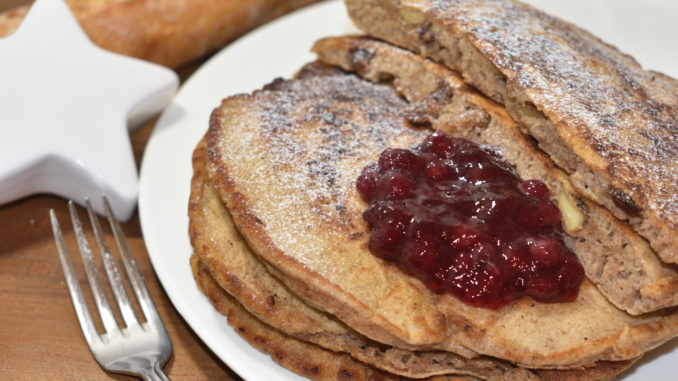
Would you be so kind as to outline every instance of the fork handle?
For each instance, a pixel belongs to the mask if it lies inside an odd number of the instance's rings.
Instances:
[[[143,379],[147,381],[170,381],[170,380],[163,371],[160,367],[160,365],[156,363],[153,368],[148,370],[147,372],[143,372],[142,375]]]

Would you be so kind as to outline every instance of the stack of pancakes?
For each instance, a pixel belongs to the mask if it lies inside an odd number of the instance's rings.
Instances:
[[[209,130],[194,152],[190,206],[190,236],[195,252],[191,262],[198,285],[241,336],[285,367],[309,378],[323,380],[423,378],[449,380],[465,377],[502,380],[596,380],[613,378],[650,350],[678,335],[678,275],[675,263],[678,178],[678,82],[660,74],[643,71],[634,60],[579,29],[517,2],[480,0],[346,0],[349,12],[359,28],[390,43],[361,36],[322,39],[313,46],[319,61],[304,66],[293,79],[275,81],[251,94],[228,97],[212,114]],[[527,296],[496,310],[472,307],[447,294],[434,294],[416,279],[371,254],[366,247],[370,232],[361,216],[367,206],[354,187],[360,171],[388,148],[413,148],[435,130],[493,147],[510,163],[521,178],[543,180],[561,210],[566,243],[579,258],[587,274],[574,303],[537,303]]]

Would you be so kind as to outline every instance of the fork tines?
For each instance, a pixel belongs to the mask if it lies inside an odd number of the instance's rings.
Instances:
[[[156,376],[163,374],[159,379],[166,379],[160,368],[171,355],[172,346],[164,326],[151,299],[135,260],[132,255],[121,228],[107,200],[104,196],[103,201],[109,225],[115,239],[127,278],[145,317],[145,323],[139,322],[123,284],[121,275],[105,239],[103,231],[88,199],[86,199],[87,212],[97,245],[109,283],[125,327],[119,327],[105,292],[90,246],[86,237],[74,203],[69,201],[70,216],[90,288],[105,331],[102,335],[98,333],[87,306],[82,290],[79,285],[72,261],[54,210],[50,210],[51,222],[60,260],[76,314],[89,347],[97,361],[106,369],[119,372],[148,376],[149,373]],[[136,362],[146,363],[150,370],[136,369],[135,365],[123,363],[134,356]],[[117,349],[107,348],[107,344],[114,343]]]

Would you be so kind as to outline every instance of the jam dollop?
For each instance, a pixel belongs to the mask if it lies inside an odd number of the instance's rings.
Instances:
[[[560,209],[549,199],[549,190],[543,182],[536,180],[522,181],[506,161],[496,152],[464,139],[451,138],[437,131],[412,151],[404,149],[388,149],[381,153],[378,162],[367,165],[356,180],[357,191],[370,205],[363,215],[371,232],[368,244],[369,250],[379,258],[396,263],[400,269],[419,279],[436,293],[451,293],[471,305],[496,309],[522,296],[529,296],[540,302],[565,302],[575,300],[584,275],[583,269],[577,258],[566,246],[562,238]]]

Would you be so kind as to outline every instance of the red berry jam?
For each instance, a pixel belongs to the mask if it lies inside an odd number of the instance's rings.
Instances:
[[[540,302],[567,302],[576,299],[584,274],[578,259],[565,245],[562,238],[559,209],[549,198],[549,189],[539,180],[521,181],[510,166],[496,153],[463,139],[453,139],[437,131],[412,151],[403,149],[388,149],[381,154],[378,162],[365,166],[357,181],[357,190],[370,205],[363,216],[372,232],[367,246],[373,254],[385,260],[394,262],[405,272],[418,278],[436,293],[451,293],[471,305],[496,309],[522,296],[529,296]]]

